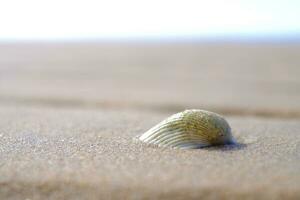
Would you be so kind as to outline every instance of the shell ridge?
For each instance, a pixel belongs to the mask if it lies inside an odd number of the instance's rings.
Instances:
[[[191,135],[185,134],[183,133],[185,132],[181,132],[177,134],[174,134],[171,136],[163,138],[164,139],[166,143],[174,141],[180,139],[178,140],[183,139],[188,139],[192,141],[193,140],[201,141],[207,143],[209,142],[207,140],[196,135],[190,134]]]
[[[160,123],[149,130],[140,137],[142,139],[140,140],[145,140],[146,138],[151,139],[149,138],[154,138],[159,134],[160,134],[164,131],[168,129],[170,129],[170,122],[164,123],[164,121]],[[178,124],[172,125],[172,128],[176,129],[182,126],[181,124],[180,126],[180,123],[177,125]],[[164,125],[161,125],[162,124]]]
[[[202,140],[192,140],[189,138],[178,138],[177,140],[173,140],[166,144],[172,146],[177,146],[183,143],[195,143],[203,145],[208,145],[209,143]]]
[[[155,138],[150,141],[152,143],[156,143],[161,142],[165,140],[167,138],[173,137],[174,134],[181,134],[180,131],[168,131],[164,132],[156,138]]]

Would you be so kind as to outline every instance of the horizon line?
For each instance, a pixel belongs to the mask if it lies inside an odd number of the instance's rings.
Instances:
[[[27,38],[0,38],[0,43],[34,43],[39,42],[43,43],[54,42],[78,43],[85,42],[87,43],[92,42],[144,42],[204,42],[247,42],[245,43],[265,42],[300,42],[300,32],[295,32],[291,33],[283,33],[261,34],[240,34],[236,33],[228,34],[220,35],[222,34],[198,35],[171,35],[149,36],[141,36],[143,35],[135,36],[130,36],[118,37],[114,36],[108,37],[100,37],[102,36],[94,37],[63,37]]]

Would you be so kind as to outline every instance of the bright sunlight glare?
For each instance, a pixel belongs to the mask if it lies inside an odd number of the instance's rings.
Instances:
[[[122,38],[136,38],[199,37],[220,37],[230,35],[250,36],[269,35],[277,35],[296,34],[300,33],[300,1],[284,0],[271,1],[267,0],[247,0],[233,0],[229,1],[215,0],[206,1],[196,0],[193,1],[189,0],[182,1],[170,0],[153,0],[149,1],[139,0],[125,0],[121,1],[113,0],[106,1],[94,0],[53,0],[49,1],[33,0],[19,1],[21,0],[10,0],[0,2],[0,40],[18,40],[77,39]]]

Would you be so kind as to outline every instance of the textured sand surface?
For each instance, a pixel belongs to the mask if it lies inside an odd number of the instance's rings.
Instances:
[[[25,199],[52,198],[50,199],[64,198],[119,199],[164,198],[169,199],[192,198],[198,199],[201,197],[211,199],[217,198],[228,199],[248,198],[257,199],[300,199],[300,161],[300,137],[299,133],[300,125],[300,120],[290,120],[266,119],[250,117],[227,117],[234,133],[241,144],[237,146],[220,147],[195,150],[179,150],[158,148],[145,145],[132,139],[168,115],[132,110],[122,110],[104,109],[94,110],[16,107],[1,107],[0,135],[1,139],[0,199],[16,198]]]
[[[166,44],[116,44],[50,44],[0,44],[0,199],[300,199],[300,67],[300,45],[292,44]],[[225,115],[229,122],[240,145],[190,150],[177,150],[146,145],[132,139],[170,115],[187,108],[192,108],[212,110]]]

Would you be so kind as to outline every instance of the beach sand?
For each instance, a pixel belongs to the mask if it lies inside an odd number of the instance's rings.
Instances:
[[[293,44],[213,43],[174,43],[71,43],[53,44],[45,43],[29,44],[0,44],[0,199],[176,199],[300,199],[300,103],[299,55],[300,45]],[[188,108],[196,108],[210,110],[223,114],[231,125],[233,133],[239,144],[232,146],[215,147],[193,150],[178,150],[145,145],[134,138],[173,113],[184,110]]]

